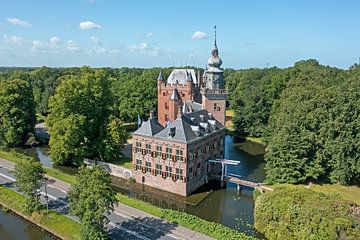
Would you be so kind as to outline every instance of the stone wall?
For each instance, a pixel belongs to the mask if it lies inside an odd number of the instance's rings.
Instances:
[[[110,175],[125,179],[128,179],[133,177],[133,173],[131,169],[128,169],[114,164],[102,162],[103,161],[97,161],[89,159],[84,159],[84,163],[91,166],[97,165],[101,165],[108,171]]]

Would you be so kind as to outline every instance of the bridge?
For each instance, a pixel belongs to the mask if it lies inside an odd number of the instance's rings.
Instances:
[[[232,173],[228,173],[227,169],[227,165],[238,165],[239,161],[230,160],[224,159],[216,159],[207,161],[215,163],[220,163],[222,166],[222,170],[221,175],[219,174],[214,174],[210,175],[211,178],[221,180],[222,184],[226,182],[230,182],[238,185],[237,186],[238,191],[240,191],[242,186],[250,187],[251,188],[258,189],[261,191],[273,191],[273,189],[269,187],[265,186],[261,183],[253,179],[236,174]]]

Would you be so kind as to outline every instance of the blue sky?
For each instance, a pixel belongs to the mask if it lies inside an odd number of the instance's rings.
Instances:
[[[318,59],[322,64],[346,68],[360,60],[360,1],[312,0],[295,1],[243,0],[224,1],[202,0],[157,0],[130,0],[63,0],[59,1],[51,0],[24,1],[16,0],[2,0],[0,4],[0,66],[78,66],[87,65],[97,67],[119,67],[123,66],[138,67],[194,65],[204,67],[213,45],[213,25],[217,25],[219,51],[225,68],[244,68],[274,66],[283,67],[292,66],[296,61],[311,58]]]

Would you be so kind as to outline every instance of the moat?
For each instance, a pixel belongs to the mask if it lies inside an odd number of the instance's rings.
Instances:
[[[246,233],[250,235],[260,236],[253,228],[253,220],[254,202],[252,189],[244,187],[238,194],[236,185],[228,182],[225,189],[220,187],[220,182],[216,181],[211,182],[197,192],[207,192],[213,190],[205,199],[195,206],[186,203],[186,199],[180,196],[141,185],[137,183],[133,183],[117,178],[113,178],[114,188],[119,192],[151,203],[157,206],[174,209],[190,213],[207,220],[221,223],[229,227]],[[239,166],[228,166],[228,172],[235,173],[259,181],[265,180],[264,161],[263,156],[265,151],[264,147],[258,144],[237,139],[227,135],[225,138],[225,158],[228,159],[240,161]],[[37,157],[45,166],[52,167],[50,159],[46,154],[46,148],[37,148],[35,149],[27,149],[24,153]],[[70,173],[74,173],[74,169],[62,168],[61,169]]]

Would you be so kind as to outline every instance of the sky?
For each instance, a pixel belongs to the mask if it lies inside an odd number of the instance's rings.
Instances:
[[[288,67],[300,60],[314,58],[322,64],[346,69],[359,60],[360,54],[360,1],[316,0],[278,0],[274,1],[264,0],[153,0],[44,0],[0,0],[0,66],[23,66],[32,67],[41,66],[60,67],[81,66],[85,65],[95,67],[165,67],[190,65],[204,68],[214,43],[214,25],[217,25],[217,43],[224,68]]]

